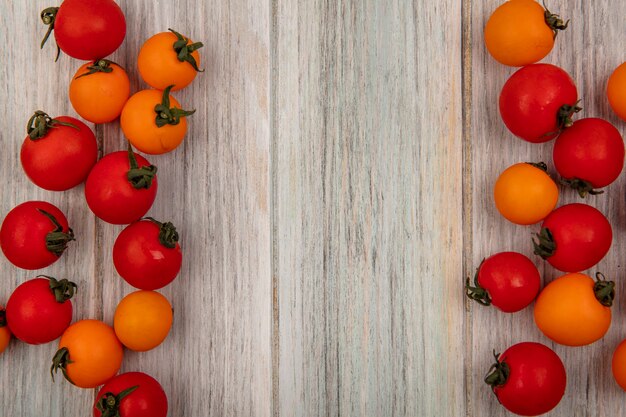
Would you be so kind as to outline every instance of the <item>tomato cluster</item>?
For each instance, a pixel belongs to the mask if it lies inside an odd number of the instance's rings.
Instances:
[[[519,225],[541,225],[533,239],[534,253],[565,274],[541,287],[541,276],[532,260],[518,252],[500,252],[485,259],[477,269],[473,284],[467,278],[465,288],[467,296],[483,305],[493,305],[503,312],[518,312],[534,302],[534,320],[538,329],[551,341],[567,346],[585,346],[600,340],[607,332],[611,323],[611,307],[615,298],[615,283],[597,272],[595,280],[583,272],[599,263],[609,251],[613,240],[613,232],[610,222],[600,211],[590,205],[579,203],[558,206],[560,189],[548,172],[548,164],[523,162],[507,167],[496,180],[493,192],[495,207],[506,220]],[[569,23],[534,0],[509,0],[496,9],[489,18],[484,29],[485,48],[497,61],[505,65],[519,67],[503,85],[499,98],[499,110],[502,121],[512,134],[529,143],[542,143],[554,140],[552,160],[561,183],[575,190],[581,198],[599,194],[619,177],[624,167],[625,149],[622,136],[615,126],[603,118],[589,117],[573,121],[575,114],[580,112],[578,91],[574,81],[565,70],[551,64],[539,63],[552,49],[558,31],[566,29]],[[523,342],[512,346],[501,354],[495,354],[495,361],[485,379],[501,404],[511,412],[521,415],[536,415],[545,413],[556,407],[565,393],[566,374],[563,362],[553,350],[540,343]],[[626,62],[609,77],[606,93],[610,106],[621,119],[626,120]],[[614,351],[613,374],[618,384],[626,391],[626,340]]]
[[[112,326],[100,320],[88,319],[72,322],[73,308],[72,299],[80,289],[70,280],[39,275],[22,283],[9,296],[5,307],[0,307],[0,354],[7,348],[12,336],[26,344],[45,344],[60,338],[51,369],[52,378],[60,370],[68,381],[82,389],[102,386],[93,407],[93,416],[154,417],[167,415],[167,397],[160,384],[151,376],[138,372],[118,373],[123,361],[124,349],[147,351],[161,344],[168,336],[173,320],[173,309],[166,297],[155,291],[171,283],[181,271],[182,255],[178,233],[173,224],[146,217],[154,203],[158,189],[157,168],[133,149],[152,155],[170,152],[181,144],[187,129],[187,119],[194,111],[183,110],[171,93],[189,85],[201,70],[200,42],[196,42],[172,29],[149,38],[141,47],[137,61],[140,76],[151,87],[131,94],[129,76],[123,67],[107,59],[125,40],[127,18],[114,0],[64,0],[60,6],[41,11],[41,19],[49,27],[41,46],[53,33],[59,51],[84,62],[70,80],[68,97],[74,109],[83,119],[96,124],[111,122],[119,118],[122,131],[128,140],[127,149],[109,153],[98,161],[98,144],[92,129],[79,119],[67,116],[52,117],[39,109],[29,120],[20,155],[25,174],[36,185],[48,191],[65,191],[83,183],[86,205],[96,217],[107,223],[126,226],[113,244],[113,262],[118,273],[126,282],[137,289],[118,302]],[[27,201],[13,208],[5,217],[0,228],[0,247],[6,258],[19,269],[39,270],[57,261],[76,238],[63,211],[46,201]]]

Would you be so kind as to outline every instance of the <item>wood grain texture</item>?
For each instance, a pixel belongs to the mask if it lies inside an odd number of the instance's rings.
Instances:
[[[274,1],[272,58],[274,63],[273,86],[275,143],[272,160],[274,255],[274,274],[279,284],[279,354],[278,409],[283,416],[427,416],[464,414],[462,297],[458,284],[461,274],[461,168],[462,164],[461,119],[461,27],[449,22],[460,22],[460,2],[447,1],[434,3],[391,1],[292,2]]]
[[[492,362],[492,348],[500,352],[513,344],[524,341],[537,341],[552,347],[563,360],[568,374],[568,384],[564,400],[549,416],[594,416],[623,415],[626,411],[623,394],[611,377],[611,358],[614,348],[626,335],[623,323],[626,310],[624,306],[623,255],[626,250],[624,231],[625,200],[621,191],[626,185],[626,181],[622,175],[618,181],[607,188],[605,194],[588,198],[585,202],[599,208],[610,219],[614,233],[613,245],[608,255],[596,266],[589,270],[590,275],[600,271],[617,282],[617,300],[613,308],[613,323],[607,335],[595,344],[580,348],[570,348],[554,344],[539,332],[533,322],[532,307],[511,316],[472,304],[467,316],[472,335],[472,343],[467,343],[471,356],[468,393],[471,400],[468,415],[508,416],[482,380]],[[540,226],[516,226],[503,219],[496,210],[491,194],[496,177],[507,167],[522,161],[546,161],[551,173],[555,173],[552,161],[552,143],[534,145],[515,138],[502,123],[498,111],[498,96],[503,83],[515,70],[496,63],[486,52],[481,31],[489,15],[502,2],[497,0],[472,1],[472,71],[471,122],[472,164],[467,168],[472,175],[472,240],[474,265],[467,265],[466,274],[470,275],[483,257],[505,250],[514,250],[526,254],[538,264],[545,284],[559,276],[559,272],[532,253],[531,236]],[[618,120],[609,109],[605,94],[606,82],[611,71],[626,58],[623,54],[626,36],[624,21],[625,3],[614,0],[603,0],[592,3],[576,0],[548,2],[549,9],[571,19],[570,28],[558,35],[555,48],[544,61],[560,66],[570,74],[577,85],[584,109],[577,117],[601,117],[613,122],[623,135],[626,131],[624,122]],[[561,187],[559,205],[582,200],[572,191]]]

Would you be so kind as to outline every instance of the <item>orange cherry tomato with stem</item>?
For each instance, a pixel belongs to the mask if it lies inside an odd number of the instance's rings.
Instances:
[[[609,78],[607,85],[607,96],[611,107],[618,117],[625,121],[626,121],[626,62],[624,62],[615,69]]]
[[[5,351],[11,339],[11,333],[7,325],[6,318],[5,309],[0,305],[0,354]]]

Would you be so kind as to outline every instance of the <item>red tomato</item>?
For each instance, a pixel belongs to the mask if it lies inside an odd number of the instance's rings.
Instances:
[[[610,248],[612,241],[612,228],[605,216],[595,208],[584,204],[575,203],[561,206],[548,215],[542,225],[541,232],[537,234],[538,240],[533,240],[535,248],[535,254],[539,255],[545,259],[555,268],[564,272],[579,272],[587,269],[597,264],[606,254]]]
[[[112,0],[64,0],[60,7],[50,7],[41,12],[42,21],[50,27],[41,44],[42,48],[53,29],[58,48],[71,57],[82,60],[91,60],[102,59],[113,53],[123,42],[126,32],[126,20],[121,8]]]
[[[38,186],[47,190],[56,191],[68,190],[85,181],[92,167],[96,164],[98,148],[95,136],[89,127],[79,120],[71,117],[63,116],[53,119],[42,111],[37,111],[30,120],[28,124],[28,135],[22,145],[20,156],[22,165],[29,179]]]
[[[157,168],[149,163],[145,158],[129,149],[128,151],[119,151],[108,154],[95,165],[88,177],[85,187],[86,200],[91,211],[99,218],[109,223],[116,224],[129,224],[143,217],[151,207],[155,199],[158,186],[156,174]]]
[[[132,286],[144,290],[155,290],[163,287],[170,283],[176,277],[180,270],[182,262],[182,254],[178,241],[179,237],[175,227],[170,222],[161,223],[149,218],[131,224],[122,231],[116,240],[113,249],[113,261],[118,274]]]
[[[625,152],[623,140],[621,134],[611,123],[599,118],[587,118],[576,121],[573,125],[562,132],[554,143],[553,158],[555,166],[560,175],[583,197],[589,194],[596,194],[601,193],[593,189],[607,186],[617,179],[623,169]]]
[[[41,201],[30,201],[18,205],[8,213],[0,228],[0,246],[4,254],[11,263],[20,268],[32,270],[46,267],[57,261],[67,247],[68,242],[75,240],[72,229],[68,227],[68,222],[64,214],[56,207],[49,203]]]
[[[535,416],[548,412],[557,406],[564,394],[566,386],[566,373],[564,365],[558,355],[548,347],[539,343],[529,342],[523,342],[512,346],[500,355],[496,355],[496,362],[491,368],[485,381],[491,388],[501,404],[508,410],[519,415],[528,416]]]
[[[76,290],[76,284],[65,279],[59,281],[54,278],[42,276],[25,282],[16,288],[7,302],[6,311],[7,322],[13,335],[24,342],[31,344],[41,344],[50,342],[60,337],[70,324],[72,317],[72,304],[70,300]]]
[[[168,409],[167,397],[161,385],[152,377],[142,372],[128,372],[116,376],[109,380],[98,392],[93,409],[93,417],[111,416],[128,417],[166,417]]]
[[[466,292],[469,297],[484,305],[492,305],[505,312],[516,312],[528,306],[537,296],[540,286],[540,276],[536,267],[528,257],[516,252],[500,252],[482,261],[475,275],[475,287],[471,287],[467,278]]]
[[[527,141],[535,143],[546,142],[556,137],[563,128],[571,125],[571,116],[581,109],[576,106],[578,98],[576,86],[570,76],[560,68],[550,64],[533,64],[520,68],[507,80],[502,89],[499,100],[499,109],[504,123],[513,134]]]

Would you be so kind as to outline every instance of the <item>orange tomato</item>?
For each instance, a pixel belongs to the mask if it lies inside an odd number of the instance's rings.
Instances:
[[[615,380],[622,389],[626,391],[626,340],[623,340],[618,346],[614,352],[612,360],[612,372]]]
[[[542,290],[537,299],[534,310],[534,317],[536,325],[550,339],[560,344],[570,346],[581,346],[590,344],[602,338],[609,328],[611,321],[611,306],[614,295],[614,283],[599,279],[595,282],[591,277],[581,273],[571,273],[562,276],[551,282]]]
[[[146,351],[154,348],[162,343],[169,333],[173,319],[173,313],[171,305],[166,297],[155,291],[140,290],[132,293],[123,298],[118,305],[114,317],[114,329],[119,340],[128,348],[135,351]]]
[[[609,78],[607,85],[607,95],[610,105],[615,113],[623,120],[626,121],[626,61],[616,68]]]
[[[162,92],[157,90],[143,90],[136,93],[128,100],[123,108],[120,121],[123,132],[132,145],[140,151],[149,154],[163,154],[176,148],[182,141],[186,133],[187,127],[186,117],[194,112],[181,110],[180,105],[176,99],[169,95],[169,90],[167,89]],[[154,108],[159,105],[163,106],[158,111]],[[159,117],[162,122],[161,126],[157,125]]]
[[[202,43],[194,43],[189,39],[170,29],[170,32],[159,33],[148,39],[140,49],[137,64],[140,75],[147,84],[156,89],[163,90],[170,85],[174,85],[173,91],[182,89],[191,83],[199,72],[200,56],[197,49],[203,46]]]
[[[9,343],[11,338],[11,334],[7,325],[6,324],[6,319],[4,307],[0,306],[0,353],[4,352],[7,347]]]
[[[518,163],[508,168],[500,175],[495,184],[494,191],[494,198],[497,209],[506,219],[516,224],[525,225],[535,224],[541,221],[553,210],[557,203],[559,195],[558,187],[544,169],[546,164],[538,164],[541,168],[528,163]]]
[[[102,59],[95,62],[86,63],[80,67],[70,82],[69,91],[69,97],[75,111],[83,118],[93,123],[105,123],[110,122],[118,118],[130,94],[130,83],[126,71],[118,65],[110,61]]]
[[[82,388],[93,388],[103,384],[117,374],[121,366],[123,355],[123,347],[117,338],[113,329],[103,322],[96,320],[81,320],[71,325],[62,335],[59,344],[59,349],[54,357],[51,372],[61,369],[66,379],[75,385]]]
[[[539,61],[543,58],[552,50],[557,31],[565,29],[567,25],[556,15],[546,11],[540,4],[533,0],[510,0],[498,7],[489,18],[484,29],[484,37],[486,46],[490,54],[499,62],[505,65],[518,67],[528,65]]]

